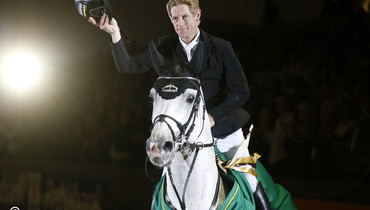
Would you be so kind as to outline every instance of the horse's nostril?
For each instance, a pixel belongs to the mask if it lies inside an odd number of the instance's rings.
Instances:
[[[165,142],[165,144],[163,145],[163,149],[168,151],[172,151],[174,146],[172,142],[170,141],[169,141]]]

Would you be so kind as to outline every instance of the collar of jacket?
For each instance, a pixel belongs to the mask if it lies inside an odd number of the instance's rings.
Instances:
[[[197,48],[195,50],[194,55],[200,52],[196,52],[199,50],[199,46],[202,41],[202,47],[201,47],[203,52],[201,52],[202,54],[201,65],[197,64],[199,63],[195,63],[196,61],[196,59],[192,59],[189,63],[189,65],[192,69],[196,69],[198,67],[196,66],[201,66],[201,70],[204,65],[205,61],[207,60],[210,55],[210,49],[211,51],[210,44],[211,40],[213,39],[212,36],[205,32],[201,29],[199,27],[200,33],[200,41]],[[185,53],[182,48],[182,46],[177,35],[177,42],[176,53],[179,58],[187,62],[187,57]],[[200,72],[195,72],[193,73],[197,74]]]

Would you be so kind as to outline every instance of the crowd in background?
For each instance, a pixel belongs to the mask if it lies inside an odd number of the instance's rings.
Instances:
[[[259,29],[265,33],[260,33],[257,43],[246,41],[245,48],[250,43],[261,47],[256,47],[260,52],[244,52],[245,61],[259,59],[255,65],[262,66],[271,71],[263,72],[255,72],[248,78],[253,78],[251,103],[245,105],[254,113],[252,122],[255,123],[254,142],[255,150],[265,155],[264,161],[274,175],[279,175],[295,177],[352,180],[368,171],[370,157],[367,152],[370,148],[369,99],[369,84],[366,76],[370,66],[369,24],[370,17],[359,8],[352,7],[349,1],[336,1],[338,5],[327,5],[320,20],[298,25],[287,25],[280,22],[278,14]],[[266,55],[261,58],[253,54]]]
[[[230,40],[246,72],[252,95],[244,107],[252,116],[250,121],[254,126],[250,150],[262,154],[261,160],[273,175],[312,178],[333,178],[344,179],[358,172],[360,168],[369,164],[370,135],[369,114],[369,83],[366,75],[370,68],[370,15],[359,8],[346,7],[340,4],[325,7],[320,19],[297,24],[285,23],[273,7],[266,9],[270,11],[261,25],[255,26],[222,23],[202,22],[201,27],[208,32]],[[73,68],[79,71],[67,71],[62,75],[58,75],[57,90],[47,90],[44,96],[20,97],[14,101],[0,101],[0,157],[7,158],[46,159],[60,161],[78,161],[90,163],[111,164],[126,166],[143,165],[145,160],[145,142],[150,132],[151,105],[147,97],[156,77],[155,72],[136,75],[122,75],[116,72],[111,55],[98,55],[92,63],[90,58],[84,58],[77,65],[73,64]],[[10,98],[5,93],[0,92],[1,99]],[[228,30],[216,30],[222,25]],[[249,125],[245,126],[246,133]],[[65,68],[72,67],[66,64]]]

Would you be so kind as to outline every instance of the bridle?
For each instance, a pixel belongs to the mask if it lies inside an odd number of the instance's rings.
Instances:
[[[178,151],[183,152],[186,150],[195,151],[194,156],[189,169],[184,185],[182,197],[180,198],[178,191],[174,184],[170,167],[167,168],[168,173],[173,188],[175,192],[181,207],[181,209],[185,210],[185,194],[191,174],[193,170],[199,151],[207,147],[212,147],[213,149],[214,144],[212,139],[212,143],[205,144],[201,142],[190,143],[189,138],[193,131],[195,126],[195,120],[196,120],[201,100],[203,96],[201,92],[200,80],[192,77],[158,77],[157,81],[161,79],[168,79],[172,80],[185,79],[195,81],[197,84],[197,93],[189,116],[186,122],[183,124],[174,118],[170,116],[165,114],[161,114],[155,117],[152,124],[151,129],[159,122],[164,122],[170,130],[172,137],[174,143],[179,145],[177,152]],[[220,178],[218,178],[216,190],[214,198],[212,202],[211,208],[216,205],[218,196],[218,192],[220,184]],[[202,128],[197,138],[198,139],[203,131],[206,110],[205,105],[203,105]],[[173,121],[176,125],[180,132],[179,135],[176,136],[174,131],[171,125],[168,121],[169,120]]]

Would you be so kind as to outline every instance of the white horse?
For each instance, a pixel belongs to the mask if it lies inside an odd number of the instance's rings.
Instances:
[[[180,61],[167,65],[164,62],[155,47],[152,42],[150,48],[152,56],[152,60],[157,71],[160,76],[149,93],[153,101],[152,124],[152,128],[150,137],[147,141],[146,151],[151,163],[159,167],[163,167],[163,177],[157,187],[156,193],[153,200],[152,209],[174,209],[189,210],[198,209],[203,210],[214,209],[218,209],[222,203],[224,199],[220,197],[223,190],[222,183],[216,160],[213,138],[211,132],[210,125],[199,80],[191,74],[193,73],[186,64]]]
[[[198,80],[189,77],[159,77],[157,83],[163,82],[164,85],[159,85],[151,90],[150,95],[153,99],[153,115],[152,113],[153,125],[151,135],[147,142],[147,153],[150,159],[153,164],[164,168],[167,182],[165,198],[169,205],[177,209],[210,209],[215,209],[217,204],[218,199],[220,178],[218,172],[210,127],[205,108]],[[165,99],[160,95],[174,95],[175,91],[181,91],[172,83],[180,83],[187,83],[195,88],[187,88],[178,96],[172,99]],[[158,90],[164,92],[159,93]]]

